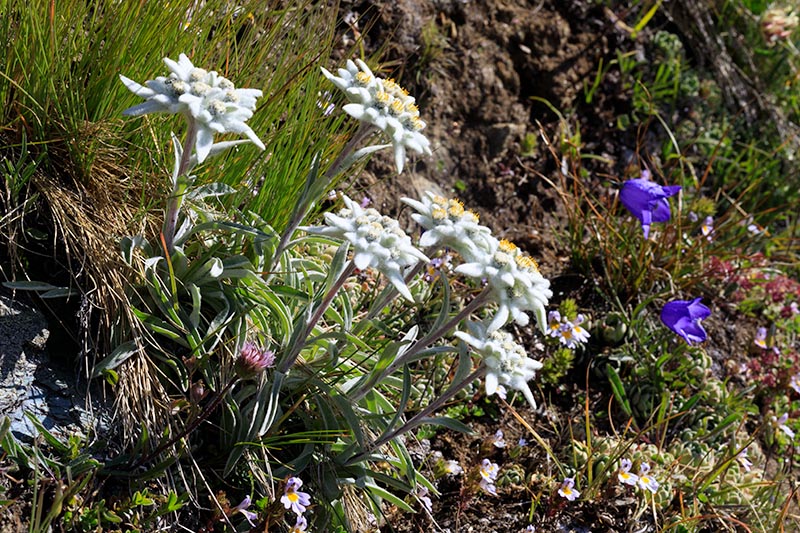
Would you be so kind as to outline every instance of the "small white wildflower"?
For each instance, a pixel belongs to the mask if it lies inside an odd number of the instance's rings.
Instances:
[[[455,199],[447,199],[427,191],[420,201],[401,197],[401,201],[418,211],[410,216],[426,230],[420,237],[419,245],[424,248],[434,246],[451,248],[460,254],[466,262],[479,261],[490,249],[490,243],[491,231],[488,227],[480,225],[478,216],[469,210],[465,210],[462,203]]]
[[[468,327],[472,331],[472,335],[460,331],[453,334],[475,349],[482,357],[488,369],[486,376],[486,395],[494,395],[501,384],[522,392],[525,397],[535,410],[536,404],[528,382],[536,376],[536,372],[543,367],[541,362],[528,357],[523,347],[515,341],[510,333],[500,330],[488,334],[486,326],[480,323],[469,322]]]
[[[570,501],[574,501],[576,499],[580,496],[580,492],[574,489],[574,479],[569,477],[564,479],[559,489],[558,490],[558,494]]]
[[[360,204],[341,194],[342,199],[347,207],[337,214],[325,213],[325,220],[328,225],[324,227],[306,228],[310,232],[331,236],[348,241],[353,245],[354,253],[353,262],[358,269],[374,268],[381,272],[407,300],[413,301],[413,296],[404,280],[404,271],[406,267],[413,266],[419,261],[430,261],[427,257],[411,243],[410,238],[402,230],[396,220],[382,215],[373,208],[362,208]]]
[[[345,112],[360,121],[372,124],[388,135],[394,148],[395,162],[399,174],[403,172],[406,156],[406,150],[410,149],[420,154],[432,155],[429,141],[421,132],[427,124],[420,119],[419,112],[413,97],[393,80],[376,77],[365,63],[359,59],[354,62],[348,60],[345,69],[338,69],[339,76],[335,76],[323,67],[322,74],[344,92],[350,103],[343,106]]]
[[[640,488],[648,490],[652,493],[656,493],[659,487],[659,483],[649,474],[650,466],[646,463],[642,463],[638,476],[637,484]]]
[[[631,460],[626,458],[622,458],[620,462],[620,468],[618,472],[618,478],[621,483],[627,484],[635,487],[640,477],[635,474],[629,473],[632,466]]]
[[[790,378],[789,385],[793,390],[799,394],[800,394],[800,373],[794,375]]]
[[[479,484],[481,488],[490,494],[496,495],[496,489],[493,482],[495,481],[499,472],[499,467],[497,463],[492,463],[488,458],[483,458],[479,472],[481,479]]]
[[[506,448],[506,443],[504,439],[504,432],[500,429],[498,429],[492,438],[492,445],[498,448]]]
[[[448,460],[444,462],[443,469],[446,474],[455,476],[461,474],[463,471],[463,469],[456,460]]]
[[[775,426],[792,440],[795,438],[795,432],[787,425],[788,419],[788,413],[785,413],[779,417],[772,415],[772,421]]]
[[[745,472],[750,472],[753,464],[747,456],[747,448],[744,448],[736,457],[737,462],[741,465]]]

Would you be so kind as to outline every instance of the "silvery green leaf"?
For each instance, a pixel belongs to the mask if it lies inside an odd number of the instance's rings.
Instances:
[[[210,183],[212,184],[203,185],[192,190],[186,196],[188,199],[197,200],[209,197],[215,197],[235,193],[236,189],[224,183]]]
[[[212,157],[219,154],[224,151],[231,148],[241,144],[249,143],[252,142],[248,139],[240,139],[242,140],[226,141],[212,144],[207,157]],[[198,162],[196,154],[193,154],[190,159],[190,169],[197,165]]]
[[[121,239],[120,243],[123,259],[128,265],[132,265],[132,260],[133,252],[136,248],[140,248],[146,251],[150,247],[148,242],[142,235],[137,235],[135,236],[126,236]]]
[[[152,257],[145,259],[144,264],[145,262],[145,270],[154,269],[155,269],[159,262],[165,259],[161,256],[154,256],[156,257]]]
[[[93,377],[98,377],[102,375],[105,370],[109,370],[117,368],[117,367],[139,351],[138,347],[134,341],[130,341],[120,345],[112,351],[113,352],[100,361],[94,368],[92,374]]]
[[[202,295],[198,286],[190,282],[186,287],[190,293],[192,298],[192,310],[189,318],[191,327],[195,329],[199,327],[202,301]]]
[[[59,288],[48,283],[43,282],[31,281],[18,281],[14,282],[3,282],[3,286],[7,288],[20,290],[41,291],[47,291]]]

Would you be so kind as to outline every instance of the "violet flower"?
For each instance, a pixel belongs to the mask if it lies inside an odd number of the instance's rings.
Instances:
[[[710,309],[700,302],[701,298],[697,298],[693,300],[677,300],[669,302],[663,307],[661,314],[661,319],[663,323],[673,331],[682,337],[690,345],[697,342],[702,342],[707,338],[707,334],[700,323],[700,321],[708,317],[711,313]]]
[[[297,477],[291,477],[287,480],[283,496],[279,499],[287,510],[290,509],[298,515],[302,515],[311,503],[311,498],[309,494],[299,490],[303,483],[301,479]]]
[[[619,196],[621,202],[641,223],[645,238],[649,237],[649,229],[652,222],[667,222],[670,218],[670,207],[667,198],[676,194],[681,190],[681,186],[662,186],[645,179],[639,178],[626,181],[621,188]]]

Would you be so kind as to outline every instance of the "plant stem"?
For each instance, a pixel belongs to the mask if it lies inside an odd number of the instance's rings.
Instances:
[[[397,429],[385,434],[367,447],[364,451],[346,462],[346,465],[351,465],[359,462],[367,457],[371,452],[397,437],[423,424],[428,417],[440,408],[468,385],[477,379],[479,379],[485,375],[487,371],[486,365],[482,362],[479,367],[466,377],[459,383],[453,385],[439,397],[434,400],[421,411]]]
[[[197,125],[193,118],[187,119],[188,125],[184,142],[182,155],[177,174],[174,181],[171,195],[168,200],[163,228],[163,232],[166,245],[166,252],[168,253],[172,251],[178,216],[183,194],[186,194],[181,189],[179,185],[180,177],[186,174],[189,168],[193,147],[196,141],[197,131]]]
[[[484,304],[490,295],[491,289],[487,287],[479,294],[456,315],[439,328],[429,333],[424,337],[415,343],[404,353],[383,371],[374,376],[361,386],[355,394],[350,397],[353,402],[361,400],[374,386],[406,363],[431,344],[442,337],[461,322]]]
[[[374,131],[375,127],[370,124],[361,122],[359,128],[322,177],[328,181],[332,180],[338,173],[351,165],[355,161],[350,161],[349,158],[354,151],[357,145],[361,143],[368,135]],[[281,255],[289,244],[289,240],[305,217],[309,209],[317,198],[308,198],[302,197],[299,202],[293,214],[291,219],[283,233],[272,260],[272,265],[277,264]]]
[[[230,380],[195,418],[176,435],[168,441],[160,445],[153,452],[141,457],[130,465],[131,469],[144,464],[152,460],[192,432],[204,421],[209,417],[212,412],[216,409],[229,391],[238,381],[238,376],[234,375]]]
[[[293,344],[291,351],[283,360],[278,368],[278,372],[286,373],[296,360],[305,344],[308,337],[343,285],[355,269],[355,264],[351,260],[342,272],[339,277],[322,300],[305,326],[302,333]]]

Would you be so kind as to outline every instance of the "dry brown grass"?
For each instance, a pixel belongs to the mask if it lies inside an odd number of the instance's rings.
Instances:
[[[125,154],[120,142],[101,124],[85,123],[75,135],[58,137],[47,145],[47,162],[32,176],[27,197],[39,193],[38,223],[46,223],[51,231],[50,242],[51,260],[69,275],[71,288],[80,294],[81,302],[77,320],[83,372],[89,379],[94,364],[110,353],[119,342],[133,337],[141,350],[116,369],[120,377],[115,393],[115,411],[121,423],[125,440],[130,442],[137,437],[143,423],[150,432],[163,429],[167,404],[158,399],[167,397],[154,364],[144,349],[147,334],[131,311],[131,287],[135,285],[137,273],[122,260],[118,241],[124,236],[140,234],[153,238],[158,230],[151,219],[140,216],[140,199],[158,194],[153,185],[124,167]],[[10,217],[0,226],[1,238],[9,244],[11,260],[19,259],[25,217]],[[17,276],[25,276],[21,268]]]

